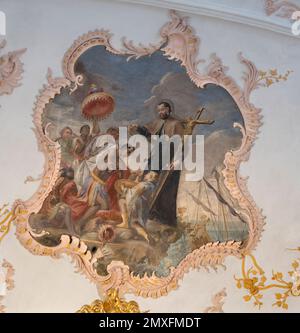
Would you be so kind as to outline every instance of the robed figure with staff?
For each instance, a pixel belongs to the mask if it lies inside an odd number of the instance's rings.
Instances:
[[[176,226],[177,219],[176,214],[176,202],[181,171],[175,169],[173,164],[175,153],[173,145],[170,148],[169,170],[165,170],[162,163],[163,157],[163,153],[160,145],[158,154],[159,160],[159,167],[157,171],[159,175],[158,183],[156,188],[147,204],[149,211],[148,219],[155,220],[160,223],[172,226]],[[175,135],[179,135],[183,139],[184,135],[191,135],[196,124],[202,124],[211,125],[213,121],[199,119],[204,109],[203,108],[197,112],[195,119],[181,120],[176,118],[172,115],[173,109],[171,101],[163,101],[158,104],[156,109],[158,117],[153,121],[145,126],[133,125],[130,126],[130,130],[145,136],[150,139],[151,135],[155,135],[159,137],[163,135],[167,136],[170,138]],[[148,162],[149,167],[151,170],[151,161]]]

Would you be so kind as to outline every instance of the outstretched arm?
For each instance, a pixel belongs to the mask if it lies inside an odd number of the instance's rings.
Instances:
[[[148,129],[147,127],[135,124],[133,124],[129,126],[129,133],[135,134],[139,134],[145,136],[146,138],[150,138],[151,137],[151,133]]]
[[[137,182],[132,180],[126,179],[120,179],[116,181],[114,187],[118,194],[122,194],[123,190],[123,187],[128,188],[132,188],[138,184]]]

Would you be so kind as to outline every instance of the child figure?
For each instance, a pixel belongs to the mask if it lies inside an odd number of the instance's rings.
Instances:
[[[122,227],[126,228],[131,227],[135,228],[139,234],[149,241],[147,234],[144,228],[146,219],[148,214],[147,207],[147,203],[156,186],[158,175],[155,171],[151,171],[144,175],[142,181],[140,181],[141,176],[142,175],[138,174],[135,180],[131,179],[122,179],[116,182],[116,189],[119,194],[119,204],[123,221],[118,227]]]

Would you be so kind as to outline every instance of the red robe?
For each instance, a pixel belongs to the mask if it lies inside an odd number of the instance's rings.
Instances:
[[[118,223],[122,223],[122,218],[121,216],[120,209],[118,201],[118,195],[115,189],[115,182],[119,179],[129,178],[130,173],[131,172],[126,170],[122,171],[116,170],[110,174],[105,183],[107,194],[108,192],[109,202],[109,210],[101,210],[97,212],[96,216],[103,219],[104,220],[109,220],[114,221]]]
[[[74,181],[70,181],[61,187],[59,192],[60,196],[60,201],[63,202],[69,206],[71,210],[71,215],[72,221],[76,221],[80,219],[85,213],[88,210],[89,206],[87,198],[88,198],[88,194],[84,197],[78,197],[78,192],[76,184]],[[112,172],[106,180],[105,185],[109,198],[109,210],[100,210],[95,216],[110,220],[122,221],[118,201],[118,196],[114,186],[116,181],[121,178],[128,178],[130,172],[126,171],[119,171],[117,170]],[[89,187],[88,192],[89,192],[91,187]]]
[[[75,221],[80,219],[85,213],[89,207],[88,203],[87,201],[83,199],[78,197],[78,192],[76,184],[74,181],[70,181],[62,187],[59,192],[60,196],[60,200],[69,206],[71,210],[71,215],[72,221]]]

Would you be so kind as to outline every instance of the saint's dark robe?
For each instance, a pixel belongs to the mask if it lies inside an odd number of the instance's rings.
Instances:
[[[178,188],[180,176],[180,170],[162,170],[162,164],[160,161],[159,166],[159,170],[153,170],[159,172],[159,176],[158,183],[152,197],[153,199],[149,214],[149,219],[154,219],[163,224],[174,226],[176,225],[176,213],[177,209],[176,204]],[[157,119],[143,127],[139,127],[138,132],[143,135],[149,138],[152,135],[166,135],[170,137],[174,135],[178,135],[183,136],[184,132],[184,127],[181,121],[171,116],[164,120]],[[171,145],[170,154],[170,161],[172,162],[174,155],[174,150]],[[162,153],[160,148],[159,156],[161,162]],[[149,168],[151,164],[151,161],[149,161]],[[151,199],[149,203],[151,205]]]

